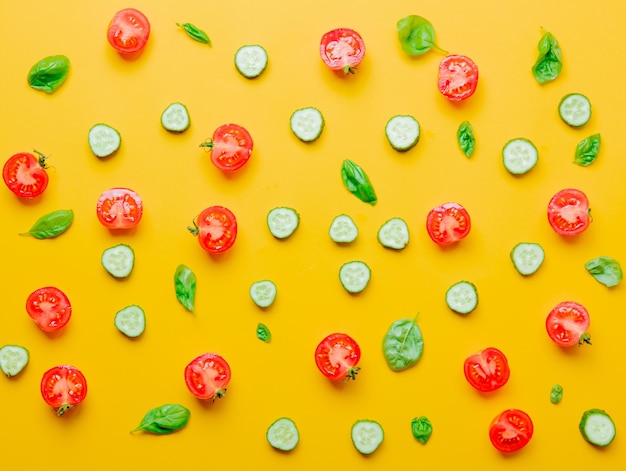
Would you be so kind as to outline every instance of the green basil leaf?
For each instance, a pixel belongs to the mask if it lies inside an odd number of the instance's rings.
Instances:
[[[196,278],[195,274],[191,269],[181,263],[175,271],[174,280],[176,298],[185,309],[194,313],[196,288]]]
[[[622,281],[623,277],[621,266],[618,261],[610,257],[602,256],[589,260],[585,265],[586,270],[600,283],[608,287],[614,287]]]
[[[545,31],[538,44],[538,56],[535,63],[532,68],[533,75],[537,81],[541,84],[554,80],[560,73],[562,69],[562,52],[558,42],[551,33]]]
[[[432,434],[433,429],[431,423],[428,418],[422,416],[413,418],[411,424],[411,429],[413,437],[422,444],[426,444]]]
[[[419,55],[424,54],[433,48],[447,54],[447,52],[438,47],[435,42],[435,33],[433,25],[426,19],[420,16],[414,15],[410,15],[397,21],[397,30],[398,38],[404,51],[411,55]]]
[[[158,434],[168,434],[177,431],[186,425],[190,417],[190,411],[182,405],[176,404],[165,404],[165,405],[154,408],[147,412],[140,423],[132,432],[139,431],[143,431]]]
[[[20,235],[29,235],[38,239],[54,238],[65,232],[71,225],[73,221],[74,214],[72,210],[57,210],[40,217],[33,225],[28,232],[20,233]]]
[[[372,205],[376,205],[377,198],[373,187],[366,173],[357,164],[350,160],[347,159],[343,161],[341,171],[342,179],[345,187],[362,201]]]
[[[601,146],[601,138],[600,134],[595,134],[585,138],[579,142],[576,148],[575,153],[574,163],[583,166],[588,166],[596,160]]]
[[[551,388],[550,395],[550,399],[551,403],[556,404],[558,404],[562,399],[563,393],[563,389],[561,385],[557,384],[556,384]]]
[[[415,320],[407,318],[398,320],[392,323],[384,337],[383,342],[383,354],[390,369],[394,371],[401,371],[414,365],[421,357],[423,350],[423,339],[421,331]]]
[[[269,343],[271,340],[271,333],[268,327],[262,323],[258,323],[256,330],[256,334],[258,339],[264,342]]]
[[[458,144],[465,156],[469,158],[473,153],[475,149],[475,138],[472,125],[467,121],[463,121],[460,125],[457,131],[457,138]]]
[[[62,55],[53,55],[44,58],[31,67],[27,77],[28,82],[31,87],[35,89],[50,93],[54,92],[65,80],[69,72],[70,62],[66,56]]]
[[[199,42],[210,45],[211,41],[209,37],[206,32],[198,28],[194,25],[190,23],[184,23],[182,24],[176,23],[177,27],[182,27],[189,37]]]

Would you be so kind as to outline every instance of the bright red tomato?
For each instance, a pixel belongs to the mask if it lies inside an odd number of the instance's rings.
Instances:
[[[45,162],[46,156],[34,150],[37,156],[30,153],[19,153],[14,155],[8,159],[3,168],[3,179],[8,188],[17,196],[23,198],[34,198],[42,194],[48,184],[49,178],[45,169],[47,168]]]
[[[341,71],[345,74],[353,73],[357,67],[363,60],[365,53],[365,44],[361,36],[354,30],[347,28],[339,28],[328,32],[322,36],[320,44],[320,54],[323,61],[331,70]]]
[[[224,358],[217,354],[213,353],[205,353],[192,360],[186,367],[184,373],[186,385],[191,393],[196,397],[204,400],[209,399],[214,400],[222,397],[226,394],[226,389],[231,379],[231,372],[230,367]]]
[[[589,204],[587,196],[581,191],[576,189],[565,189],[556,193],[549,202],[547,214],[550,225],[555,232],[560,235],[571,236],[579,234],[585,231],[591,222]]]
[[[212,138],[201,144],[200,147],[208,148],[211,152],[211,161],[217,168],[225,172],[230,172],[238,170],[247,163],[251,155],[253,148],[253,141],[251,136],[245,128],[236,124],[226,124],[217,128],[214,133]]]
[[[468,98],[476,91],[478,80],[478,69],[476,65],[470,58],[460,55],[449,55],[442,60],[439,65],[438,86],[439,91],[448,99],[454,101],[460,101]]]
[[[469,214],[465,208],[458,203],[450,202],[433,208],[428,214],[426,223],[427,231],[431,239],[437,244],[441,246],[446,246],[464,238],[469,234],[471,227],[471,223]]]
[[[135,191],[125,188],[113,188],[103,192],[100,197],[97,203],[97,216],[102,225],[110,229],[128,229],[136,226],[141,219],[143,212],[143,205],[141,197]]]
[[[347,335],[342,333],[335,333],[329,335],[322,340],[317,347],[315,353],[315,357],[316,365],[323,375],[333,381],[344,381],[350,379],[355,379],[356,375],[360,368],[357,366],[361,355],[360,348],[356,341]]]
[[[464,373],[467,380],[471,386],[480,391],[485,392],[489,392],[497,390],[506,384],[510,375],[510,369],[505,355],[498,349],[491,347],[483,350],[476,354],[469,356],[464,363]]]
[[[61,416],[69,409],[74,407],[79,404],[85,399],[87,392],[87,383],[85,378],[81,371],[74,367],[69,365],[60,365],[52,368],[45,372],[42,378],[40,388],[43,399],[50,406],[56,409],[57,415]]]
[[[234,245],[237,235],[237,221],[235,215],[228,209],[222,206],[212,206],[203,210],[193,223],[193,227],[187,227],[193,235],[197,235],[200,246],[206,251],[213,254],[222,253],[229,249]]]
[[[549,337],[558,345],[566,347],[586,343],[590,343],[590,337],[587,331],[590,325],[590,320],[588,312],[585,307],[576,302],[568,301],[560,303],[551,310],[546,319],[546,326]]]
[[[533,424],[528,414],[520,410],[514,409],[509,409],[504,411],[496,417],[494,419],[490,427],[489,432],[490,439],[493,445],[497,450],[507,453],[519,450],[528,444],[533,434]]]
[[[116,13],[108,26],[107,38],[112,47],[121,54],[132,54],[141,51],[145,46],[149,38],[150,32],[150,23],[143,13],[133,8],[126,8]]]
[[[55,287],[43,287],[32,292],[28,297],[26,303],[26,310],[30,318],[34,320],[38,327],[45,332],[54,332],[64,327],[70,320],[72,309],[69,299],[61,290]]]

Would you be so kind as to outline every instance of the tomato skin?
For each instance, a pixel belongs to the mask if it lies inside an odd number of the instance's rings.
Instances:
[[[582,305],[576,302],[570,301],[565,301],[558,304],[551,310],[546,319],[546,328],[549,336],[553,342],[562,347],[568,347],[585,343],[590,343],[590,337],[587,331],[590,325],[590,318],[587,309]]]
[[[57,415],[61,416],[68,410],[83,402],[87,394],[87,382],[82,372],[78,369],[70,365],[59,365],[48,370],[43,374],[40,386],[41,394],[46,404],[56,409]]]
[[[510,370],[506,356],[500,350],[490,347],[480,351],[479,353],[469,356],[464,363],[464,373],[467,380],[471,386],[480,391],[485,392],[490,392],[502,388],[507,382],[510,375]]]
[[[38,152],[38,156],[28,153],[18,153],[9,158],[5,163],[3,167],[3,179],[8,188],[17,196],[21,198],[30,199],[35,198],[41,195],[47,187],[49,180],[48,173],[44,170],[47,168],[45,164],[46,157]]]
[[[141,197],[135,192],[127,188],[112,188],[103,192],[99,198],[96,208],[98,219],[105,228],[114,229],[129,229],[135,227],[141,220],[143,213],[143,203]]]
[[[323,61],[331,70],[338,71],[343,71],[344,75],[351,73],[352,75],[357,67],[363,60],[365,53],[365,44],[363,39],[359,33],[349,28],[338,28],[325,33],[322,37],[320,43],[320,54]]]
[[[68,298],[63,291],[55,287],[48,286],[40,288],[32,292],[28,297],[26,303],[26,310],[30,318],[34,320],[37,326],[44,332],[54,332],[59,330],[65,326],[71,318],[72,308]]]
[[[127,8],[117,12],[114,16],[109,24],[107,34],[107,38],[112,47],[121,54],[125,55],[137,53],[144,49],[149,38],[150,32],[150,23],[143,13],[133,8]]]
[[[236,240],[238,229],[236,217],[229,209],[222,206],[212,206],[203,210],[194,222],[194,227],[189,228],[193,235],[197,235],[200,246],[206,251],[212,254],[217,254],[225,252],[233,246]]]
[[[477,87],[478,79],[478,68],[474,62],[468,57],[460,55],[450,55],[443,58],[439,65],[438,86],[439,91],[448,99],[452,101],[460,101],[468,98],[473,95]]]
[[[239,125],[230,123],[220,126],[214,132],[212,139],[202,144],[201,147],[209,148],[211,152],[211,161],[218,169],[224,172],[233,172],[243,167],[248,161],[252,153],[253,147],[253,141],[251,136],[245,128]]]
[[[547,213],[549,224],[556,233],[565,236],[573,236],[582,233],[589,227],[591,220],[590,215],[589,202],[587,196],[581,191],[576,189],[568,188],[557,192],[551,199],[548,205]]]
[[[469,214],[463,206],[454,202],[450,202],[438,206],[432,209],[428,214],[426,224],[428,234],[435,243],[441,246],[447,246],[464,238],[469,234],[471,227],[471,222]]]
[[[504,411],[493,419],[489,431],[489,437],[494,447],[501,452],[508,453],[517,451],[527,445],[532,437],[534,429],[532,421],[526,412],[516,409],[509,409]]]
[[[229,365],[223,357],[215,353],[204,353],[191,361],[186,367],[184,372],[185,382],[191,394],[200,399],[205,400],[214,400],[222,397],[226,394],[226,389],[231,379],[231,370]]]
[[[318,345],[315,351],[315,359],[317,367],[324,376],[332,381],[345,381],[351,379],[356,379],[356,375],[360,368],[357,366],[361,356],[360,348],[356,341],[344,333],[334,333],[325,337]]]

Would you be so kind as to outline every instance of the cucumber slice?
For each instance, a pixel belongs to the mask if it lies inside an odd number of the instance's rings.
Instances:
[[[535,273],[543,263],[545,256],[542,246],[536,243],[518,243],[512,250],[510,254],[511,259],[515,267],[519,273],[525,276]]]
[[[311,142],[317,140],[320,136],[323,130],[325,123],[323,116],[317,108],[311,107],[297,109],[291,116],[290,121],[290,126],[292,131],[298,139],[304,142]]]
[[[190,118],[187,107],[178,101],[169,105],[163,112],[161,116],[161,124],[164,129],[171,132],[181,133],[188,129],[190,125]]]
[[[397,250],[400,250],[405,248],[409,241],[409,230],[405,221],[400,218],[392,218],[383,224],[378,231],[378,242],[385,247]]]
[[[289,451],[294,449],[299,442],[299,433],[296,425],[294,421],[287,417],[282,417],[273,422],[268,428],[266,434],[267,441],[273,448],[284,451]]]
[[[583,413],[579,426],[580,431],[584,439],[591,444],[601,447],[608,446],[614,439],[616,435],[616,428],[613,421],[606,411],[599,409],[589,409]]]
[[[125,244],[118,244],[104,250],[101,257],[101,261],[102,265],[109,274],[116,278],[124,278],[130,275],[134,266],[134,252],[132,248]]]
[[[235,55],[235,65],[239,73],[246,78],[250,79],[258,77],[266,68],[268,61],[268,55],[265,49],[259,45],[244,45],[238,49]]]
[[[115,153],[119,148],[121,144],[121,135],[116,129],[106,124],[100,123],[90,128],[88,135],[88,142],[91,150],[94,155],[99,158],[105,158]]]
[[[385,129],[385,133],[388,140],[393,149],[400,152],[405,152],[409,150],[418,143],[420,136],[420,126],[418,121],[413,116],[407,115],[396,115],[388,120]]]
[[[361,261],[351,261],[342,265],[339,272],[339,278],[344,289],[350,293],[358,293],[363,291],[369,283],[371,276],[371,271],[368,265]]]
[[[274,301],[277,293],[277,287],[272,281],[268,280],[262,280],[253,283],[250,288],[249,292],[250,296],[256,305],[262,308],[266,308],[270,306]]]
[[[467,315],[477,308],[478,300],[477,289],[473,283],[466,281],[461,281],[452,285],[447,291],[445,297],[448,307],[455,312],[465,315]]]
[[[371,454],[382,444],[384,437],[384,431],[381,425],[377,421],[365,419],[361,419],[354,423],[351,430],[351,436],[354,447],[362,454],[366,455]]]
[[[6,345],[0,348],[0,368],[4,374],[10,377],[15,376],[21,372],[25,368],[29,361],[29,351],[24,347],[17,345]]]
[[[353,242],[358,236],[358,229],[352,218],[344,213],[335,217],[331,223],[329,233],[331,240],[339,244],[347,244]]]
[[[130,305],[117,312],[114,319],[114,325],[122,334],[132,338],[140,336],[145,331],[146,321],[145,314],[142,308],[137,305]]]
[[[524,174],[532,169],[536,164],[538,160],[538,151],[532,142],[524,138],[516,138],[507,142],[503,148],[502,153],[503,163],[505,167],[511,174],[518,175]]]
[[[586,124],[591,119],[591,104],[589,100],[585,95],[578,93],[570,93],[562,98],[558,107],[558,111],[561,118],[566,124],[572,127],[580,127]]]
[[[277,207],[271,210],[270,210],[267,216],[267,224],[271,234],[278,239],[285,239],[292,235],[299,226],[299,215],[293,208],[285,207]]]

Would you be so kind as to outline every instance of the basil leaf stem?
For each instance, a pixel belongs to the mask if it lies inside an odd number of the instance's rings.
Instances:
[[[347,159],[342,162],[341,173],[344,185],[348,190],[362,201],[372,205],[376,205],[377,198],[373,187],[366,173],[357,164],[350,160]]]
[[[586,270],[599,282],[608,287],[614,287],[622,281],[623,277],[621,266],[618,261],[610,257],[605,256],[602,256],[589,260],[585,265]]]
[[[196,41],[209,45],[212,43],[209,37],[206,32],[198,28],[194,25],[190,23],[184,23],[182,24],[176,23],[177,26],[182,28],[186,32],[188,36]]]
[[[194,312],[196,287],[196,277],[193,271],[183,264],[180,264],[175,271],[174,280],[176,298],[185,309],[191,312]]]
[[[459,146],[465,155],[468,159],[473,154],[475,147],[475,138],[472,125],[467,121],[463,121],[460,125],[457,131],[457,139]]]
[[[594,162],[598,156],[601,144],[601,138],[600,134],[595,134],[585,138],[579,142],[576,148],[575,153],[574,163],[583,166],[587,166]]]
[[[271,340],[271,332],[267,326],[262,323],[258,323],[256,330],[256,334],[258,339],[264,342],[269,343]]]
[[[419,55],[424,54],[433,48],[447,55],[447,52],[435,44],[435,33],[433,25],[426,19],[417,15],[410,15],[397,21],[397,30],[398,38],[404,51],[410,55]]]
[[[421,331],[415,319],[406,318],[398,320],[392,323],[383,339],[383,355],[389,367],[392,371],[402,371],[412,366],[418,361],[422,354],[423,350],[423,339]]]
[[[54,238],[65,232],[71,225],[73,221],[74,214],[72,210],[57,210],[41,216],[27,232],[20,233],[19,235],[29,235],[37,239]]]
[[[412,418],[411,426],[411,430],[414,438],[422,444],[426,444],[432,434],[433,429],[430,420],[423,416]]]
[[[29,85],[34,89],[43,91],[47,93],[53,93],[65,80],[69,72],[70,62],[66,56],[62,55],[53,55],[44,58],[31,67],[27,77]]]
[[[538,56],[535,63],[532,68],[533,75],[537,81],[541,84],[554,80],[560,73],[562,69],[562,53],[558,40],[550,33],[545,30],[538,44]]]
[[[182,405],[176,404],[166,404],[152,409],[147,412],[140,423],[132,432],[143,431],[158,434],[168,434],[177,431],[186,425],[190,417],[190,411]]]

